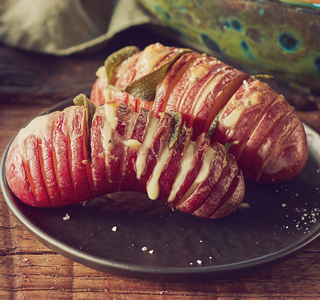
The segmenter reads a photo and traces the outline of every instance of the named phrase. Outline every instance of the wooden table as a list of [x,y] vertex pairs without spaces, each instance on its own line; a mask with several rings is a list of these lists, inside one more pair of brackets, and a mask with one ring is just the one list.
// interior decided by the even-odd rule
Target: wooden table
[[[9,210],[2,195],[0,195],[0,299],[281,299],[320,299],[320,243],[319,239],[298,255],[278,265],[241,278],[204,282],[159,282],[118,277],[94,270],[74,262],[50,250],[33,238],[20,224]],[[2,156],[6,145],[17,130],[44,109],[64,99],[75,96],[81,92],[88,94],[95,79],[95,72],[109,53],[129,44],[136,44],[135,36],[129,31],[116,37],[108,47],[95,54],[60,58],[25,52],[0,45],[0,101],[1,107],[0,130],[0,156]],[[281,90],[298,109],[303,110],[299,115],[319,131],[319,97],[293,91],[280,85]],[[141,47],[157,41],[155,36],[142,31],[143,41],[139,43]],[[271,82],[274,86],[279,87],[277,83]],[[167,43],[163,38],[160,42]]]

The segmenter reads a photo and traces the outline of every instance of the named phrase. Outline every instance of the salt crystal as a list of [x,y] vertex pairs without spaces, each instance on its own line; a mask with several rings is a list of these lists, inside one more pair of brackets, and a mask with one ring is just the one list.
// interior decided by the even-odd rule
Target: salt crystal
[[142,251],[147,251],[147,247],[142,247],[142,249],[141,247]]
[[66,213],[65,217],[63,217],[63,220],[67,220],[70,219],[70,216]]
[[250,204],[248,203],[240,203],[239,208],[241,207],[242,208],[250,208]]
[[116,232],[117,230],[117,226],[114,226],[112,229],[113,232]]

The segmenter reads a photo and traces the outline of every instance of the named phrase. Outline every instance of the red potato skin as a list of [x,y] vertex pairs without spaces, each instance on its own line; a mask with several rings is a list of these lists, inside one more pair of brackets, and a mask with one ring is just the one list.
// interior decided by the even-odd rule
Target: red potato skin
[[[128,61],[127,65],[123,66],[119,66],[119,68],[121,67],[125,69],[121,71],[125,74],[119,78],[113,78],[114,82],[112,84],[121,89],[123,89],[134,79],[136,72],[135,66],[139,58],[140,54],[140,53],[132,56],[130,61]],[[116,101],[123,104],[127,104],[128,102],[128,96],[130,96],[126,93],[115,93],[117,94],[113,97],[116,98]]]
[[198,58],[202,55],[192,52],[194,53],[187,53],[181,56],[178,61],[174,64],[162,82],[157,86],[155,99],[153,105],[152,109],[154,112],[156,117],[159,118],[160,116],[159,114],[164,111],[167,105],[168,98],[173,88],[183,75],[187,69],[189,69],[197,58]]
[[[242,152],[241,149],[247,142],[252,132],[256,127],[260,119],[277,97],[279,95],[266,84],[255,80],[248,80],[240,87],[233,97],[228,103],[224,109],[217,125],[215,132],[211,140],[225,144],[239,141],[238,144],[231,147],[229,152],[233,154],[237,161]],[[233,111],[242,107],[246,107],[237,122],[234,128],[229,128],[225,126],[223,122],[226,117],[230,116]],[[255,95],[256,99],[251,100],[251,95]],[[249,104],[254,100],[258,102],[250,105]],[[218,131],[222,131],[221,135]]]
[[139,109],[139,99],[138,99],[131,95],[128,95],[128,104],[133,107],[133,109],[136,113]]
[[30,184],[27,177],[26,172],[23,161],[22,154],[18,145],[18,136],[16,136],[10,147],[8,154],[6,166],[6,174],[7,180],[12,191],[14,191],[15,195],[25,203],[31,206],[36,206],[37,204],[32,192]]
[[[259,181],[260,175],[263,170],[261,170],[262,166],[272,153],[283,141],[291,132],[294,128],[301,124],[300,120],[297,113],[295,111],[291,111],[284,116],[272,131],[269,136],[264,142],[255,156],[246,174],[248,179]],[[302,136],[300,137],[301,141],[297,140],[297,142],[302,142],[303,145],[301,145],[302,149],[306,149],[307,145],[306,141],[306,137],[303,129]],[[290,179],[292,175],[292,170],[289,168],[286,168],[287,171],[284,179]],[[302,158],[297,160],[301,163],[301,159],[304,163],[307,160],[307,151],[300,157]],[[279,177],[276,177],[271,180],[271,182],[279,182]],[[289,163],[288,167],[292,164],[289,161],[285,160]],[[284,165],[279,160],[279,164]]]
[[168,47],[170,51],[167,55],[162,58],[154,67],[153,69],[156,69],[160,67],[170,60],[177,52],[180,49],[176,47]]
[[138,191],[145,193],[147,189],[147,184],[148,180],[153,172],[161,153],[168,141],[169,135],[170,134],[173,122],[172,116],[168,114],[164,114],[160,119],[153,141],[152,145],[147,154],[146,161],[146,166],[144,171],[138,183]]
[[[238,174],[238,168],[233,156],[229,156],[230,163],[229,161],[230,167],[228,169],[226,174],[222,174],[222,178],[220,178],[218,182],[215,186],[212,192],[206,201],[195,211],[192,214],[198,217],[205,218],[210,218],[220,208],[219,205],[220,202],[223,201],[224,197],[228,192],[235,178]],[[239,190],[241,187],[239,185]]]
[[[137,151],[129,147],[125,147],[124,151],[122,167],[122,175],[120,185],[120,191],[135,191],[137,186],[137,182],[135,165],[138,156]],[[146,130],[148,126],[148,122],[152,116],[149,115],[153,114],[142,108],[137,115],[134,125],[132,133],[130,139],[136,140],[142,144],[145,136]]]
[[[48,126],[40,123],[41,132],[40,136],[30,135],[23,143],[24,154],[19,146],[19,139],[24,139],[20,136],[20,132],[15,138],[11,146],[8,156],[6,167],[7,181],[13,186],[13,190],[17,190],[17,196],[23,198],[28,205],[40,207],[57,206],[64,205],[56,179],[53,165],[52,144],[52,133],[55,121],[60,112],[55,112],[49,115],[49,119]],[[26,171],[26,167],[29,169],[30,175],[34,180],[33,185],[33,192]]]
[[103,136],[102,132],[104,124],[104,116],[102,115],[96,109],[96,113],[93,119],[91,130],[91,161],[92,175],[94,190],[94,194],[97,196],[101,196],[107,194],[108,190],[107,170],[105,164],[105,157],[102,140]]
[[[117,117],[117,126],[105,122],[103,113],[104,107],[98,108],[93,119],[91,130],[92,160],[88,166],[92,168],[92,172],[87,172],[83,159],[87,152],[84,141],[86,134],[85,128],[84,107],[70,107],[57,114],[52,123],[52,150],[52,158],[53,166],[50,172],[58,176],[62,175],[64,180],[70,175],[70,181],[61,183],[62,178],[57,178],[57,185],[62,197],[60,202],[52,203],[47,193],[48,185],[45,184],[44,165],[36,154],[39,146],[37,132],[32,131],[37,126],[29,127],[23,137],[26,141],[22,154],[17,144],[17,138],[12,144],[9,150],[6,166],[8,183],[15,194],[20,200],[29,205],[40,207],[62,206],[89,200],[103,191],[109,193],[121,191],[121,182],[125,177],[126,170],[125,158],[121,159],[121,154],[125,154],[124,147],[118,147],[123,141],[140,133],[139,129],[147,127],[148,122],[153,116],[153,112],[148,112],[142,109],[140,115],[133,113],[132,107],[114,103],[106,105],[117,109],[107,114],[108,118],[115,112]],[[157,164],[162,153],[166,153],[167,168],[161,170],[164,175],[170,170],[170,176],[162,178],[161,188],[165,189],[167,182],[169,187],[165,194],[169,195],[174,178],[178,175],[179,165],[177,161],[181,160],[190,140],[192,129],[184,124],[181,128],[177,137],[178,142],[172,150],[163,152],[164,147],[168,147],[168,141],[172,131],[174,116],[165,112],[156,124],[157,126],[148,154],[152,153],[147,160],[144,171],[140,180],[133,181],[136,185],[131,187],[132,191],[138,190],[147,191],[146,186],[152,178],[154,168]],[[186,184],[193,185],[193,181],[199,173],[204,162],[204,158],[210,146],[208,136],[202,133],[196,142],[192,165],[182,185],[183,189],[179,188],[177,192],[179,196],[176,200],[183,198],[182,190],[188,190]],[[210,189],[214,190],[214,182],[218,182],[222,167],[217,166],[227,158],[223,145],[215,145],[219,150],[216,158],[210,154],[211,171],[217,174],[210,174],[210,178],[199,183],[199,187],[195,193],[203,191],[210,180]],[[109,126],[104,133],[110,135],[116,144],[112,148],[101,149],[103,142],[102,126]],[[100,153],[106,153],[112,158],[108,162],[108,168],[102,163],[102,169],[95,169],[95,155],[104,162],[106,157]],[[232,169],[224,171],[223,181],[233,181],[233,175],[228,179],[228,174],[236,168],[232,165]],[[243,198],[234,200],[228,197],[222,198],[224,202],[240,203]],[[158,197],[169,206],[176,207],[173,203],[168,204],[165,198]],[[207,198],[202,196],[202,201],[206,202],[211,195],[207,194]],[[89,181],[93,181],[94,190],[90,189]],[[132,162],[128,172],[134,169],[132,159],[128,163]],[[134,124],[132,132],[128,130],[130,124]],[[39,156],[45,158],[44,151],[40,151]],[[72,192],[74,193],[74,199],[67,198]],[[105,178],[97,184],[95,179]],[[192,214],[196,208],[192,210],[189,203],[189,210]],[[114,162],[112,156],[119,157]],[[102,188],[102,183],[106,183],[106,188]],[[46,121],[51,115],[46,115]],[[111,154],[113,150],[117,151],[121,151]],[[23,161],[23,156],[28,164]],[[25,168],[30,165],[30,170]],[[209,215],[203,216],[210,219]],[[43,147],[47,150],[51,147]],[[139,151],[134,148],[130,150]],[[143,138],[139,137],[142,143]],[[226,204],[222,203],[221,208]],[[33,124],[37,124],[35,119]],[[92,174],[92,179],[88,177]],[[237,207],[232,207],[233,211]]]
[[105,102],[102,95],[102,78],[97,78],[92,88],[91,92],[90,99],[94,104],[97,108],[100,104],[104,104]]
[[238,161],[238,164],[241,170],[243,170],[244,175],[246,176],[247,171],[253,159],[260,148],[266,139],[272,131],[281,120],[286,113],[292,111],[292,107],[290,107],[289,103],[285,100],[283,96],[278,96],[276,100],[272,104],[265,114],[261,118],[258,126],[254,130],[248,140],[246,147],[244,148]]
[[177,143],[175,144],[170,156],[165,167],[160,176],[159,181],[160,190],[159,199],[164,202],[168,205],[171,205],[167,201],[175,179],[180,167],[183,156],[185,154],[188,144],[191,139],[192,133],[192,128],[188,126],[184,123],[182,126],[181,134],[179,136]]
[[26,155],[25,168],[28,168],[33,182],[35,201],[42,207],[49,207],[53,205],[50,200],[46,189],[41,170],[39,155],[38,148],[38,138],[34,135],[30,135],[27,139],[25,145],[25,151]]
[[[235,93],[239,87],[239,83],[248,78],[247,75],[237,70],[231,68],[226,65],[224,65],[223,69],[218,71],[218,75],[223,74],[223,76],[216,86],[209,94],[203,104],[201,109],[197,112],[195,116],[190,123],[190,126],[193,126],[195,136],[197,136],[202,132],[206,132],[209,130],[205,127],[209,127],[211,123],[207,125],[209,119],[211,114],[211,109],[215,106],[217,106],[216,111],[219,112],[223,107],[220,103],[219,95],[225,91],[229,94]],[[237,82],[238,84],[234,84]],[[191,113],[194,114],[194,112]]]
[[72,113],[73,107],[69,107],[58,115],[55,124],[53,131],[53,155],[55,163],[56,168],[55,169],[56,177],[61,194],[63,200],[65,204],[71,204],[75,203],[76,196],[73,185],[73,181],[70,170],[68,151],[68,130],[67,126],[68,122],[68,114]]
[[[193,68],[206,65],[210,63],[214,63],[218,62],[214,59],[209,57],[203,56],[202,56],[195,60],[195,61],[192,67],[187,70],[175,86],[170,94],[167,104],[165,108],[166,111],[179,111],[180,113],[180,108],[183,104],[184,106],[184,100],[183,102],[184,97],[188,97],[188,94],[192,86],[190,86],[190,78]],[[195,84],[202,86],[204,82],[204,81],[203,77],[202,79],[196,81]],[[186,120],[185,118],[189,115],[186,115],[182,114],[183,120],[183,121],[187,121]]]
[[42,136],[38,139],[38,149],[42,152],[43,162],[43,175],[47,189],[48,195],[50,198],[51,202],[53,206],[60,206],[63,202],[58,185],[56,179],[54,168],[52,149],[52,137],[49,141],[46,137]]
[[[304,141],[299,142],[298,139],[305,139],[305,132],[303,128],[302,124],[298,124],[298,125],[282,144],[278,148],[276,152],[263,170],[259,178],[259,182],[271,182],[269,181],[277,182],[281,181],[284,177],[292,178],[296,174],[301,173],[303,164],[306,161],[307,157],[308,150]],[[292,172],[288,174],[288,168]]]
[[74,189],[78,199],[83,199],[82,201],[89,199],[94,197],[89,184],[85,167],[84,160],[84,151],[83,153],[84,142],[83,138],[85,111],[82,106],[75,110],[75,115],[72,121],[69,143],[70,143],[71,156],[70,160],[71,172],[74,185]]
[[40,160],[40,165],[42,165],[42,171],[43,179],[47,188],[47,192],[51,202],[53,206],[60,206],[63,201],[56,178],[55,172],[54,170],[53,151],[52,147],[53,131],[54,124],[56,119],[60,112],[55,112],[51,114],[51,123],[49,120],[49,126],[44,131],[38,138],[38,148]]
[[[244,197],[245,189],[245,185],[244,178],[241,173],[241,170],[238,170],[238,173],[236,177],[233,181],[230,188],[229,189],[227,195],[225,195],[221,202],[221,208],[219,204],[217,208],[217,209],[210,217],[210,219],[220,219],[224,217],[226,215],[230,214],[235,211],[235,207],[238,207],[240,203],[239,200],[240,199]],[[233,193],[230,197],[228,193]]]
[[[253,86],[256,86],[260,98],[259,103],[250,109],[244,109],[234,129],[227,128],[219,121],[211,137],[212,142],[217,141],[224,144],[236,141],[241,143],[232,147],[231,151],[236,157],[236,159],[246,178],[257,181],[258,173],[253,174],[249,171],[252,163],[256,161],[254,156],[259,155],[260,147],[263,147],[263,143],[266,139],[270,140],[269,135],[274,124],[266,124],[269,122],[260,122],[273,104],[272,104],[279,95],[266,84],[251,78],[248,75],[234,69],[218,61],[214,58],[192,52],[184,55],[174,63],[163,80],[158,85],[154,102],[144,102],[129,95],[128,96],[137,111],[141,107],[155,110],[156,117],[159,117],[160,112],[167,111],[176,110],[182,113],[183,119],[189,126],[193,126],[194,130],[193,141],[202,131],[208,132],[211,122],[221,109],[226,105],[222,118],[228,117],[236,109],[231,100],[232,93],[236,93],[238,102],[244,102],[241,93],[245,90],[247,86],[254,91]],[[226,75],[223,80],[206,99],[201,110],[196,112],[194,109],[205,84],[206,80],[202,78],[194,85],[190,85],[190,77],[193,68],[202,64],[213,65],[224,65]],[[270,182],[283,181],[291,178],[296,175],[291,169],[291,164],[287,165],[287,175],[282,178],[275,174],[276,179],[272,179],[272,173],[264,177],[261,173],[261,178],[270,179]],[[302,170],[306,163],[307,157],[306,153],[299,153],[303,156],[298,159],[301,165],[294,170]],[[297,145],[297,148],[306,149],[306,140],[301,136],[297,141],[305,145]],[[196,57],[196,60],[190,60],[188,65],[187,55]],[[288,105],[283,105],[288,112],[293,108]],[[241,82],[241,77],[244,81],[243,86],[236,92]],[[281,135],[273,138],[277,140],[281,139]],[[221,97],[220,100],[215,102],[215,97]],[[142,74],[138,68],[135,72]],[[159,47],[159,43],[158,45],[148,47]],[[93,88],[93,95],[96,94]],[[285,175],[286,171],[281,173]],[[230,77],[226,76],[230,73]],[[277,122],[277,117],[274,122]]]
[[215,143],[211,146],[215,149],[215,158],[212,162],[210,168],[209,175],[202,183],[198,185],[195,191],[189,196],[187,200],[183,201],[179,201],[176,206],[176,208],[183,212],[188,213],[192,213],[195,209],[199,209],[204,203],[213,191],[213,190],[219,179],[223,169],[226,163],[226,150],[221,144]]
[[210,146],[210,141],[206,134],[201,134],[198,138],[196,142],[195,150],[195,154],[194,158],[192,162],[192,166],[183,179],[174,199],[168,204],[171,206],[176,206],[176,205],[184,195],[185,195],[192,184],[197,177],[199,173],[206,154],[208,149]]
[[108,159],[108,193],[111,193],[119,191],[119,181],[122,162],[124,149],[124,144],[121,142],[125,137],[127,133],[129,122],[131,118],[133,111],[131,106],[124,105],[120,105],[119,107],[117,116],[118,120],[117,126],[112,136],[112,147],[109,152]]
[[[192,126],[193,120],[191,120],[191,114],[195,105],[196,102],[193,100],[196,99],[200,94],[201,96],[202,91],[210,81],[219,75],[222,74],[222,69],[227,66],[221,63],[219,63],[215,62],[210,68],[209,72],[202,78],[196,81],[198,82],[189,88],[191,89],[187,91],[184,97],[184,101],[180,103],[178,110],[182,115],[182,116],[183,121]],[[203,64],[204,67],[208,65],[207,61],[206,63]],[[231,69],[230,66],[229,69]],[[203,132],[203,130],[200,131]]]

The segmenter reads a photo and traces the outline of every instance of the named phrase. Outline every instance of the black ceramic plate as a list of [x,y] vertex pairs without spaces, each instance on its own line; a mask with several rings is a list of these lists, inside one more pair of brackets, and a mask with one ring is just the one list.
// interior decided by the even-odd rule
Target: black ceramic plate
[[[5,164],[8,148],[4,152],[1,168],[1,189],[9,207],[16,217],[35,238],[53,250],[73,260],[95,269],[118,275],[138,278],[169,281],[202,280],[210,280],[240,276],[270,266],[283,260],[296,253],[316,238],[320,232],[319,210],[320,204],[320,136],[306,125],[309,150],[309,156],[307,164],[303,171],[293,179],[282,183],[269,185],[246,182],[246,193],[244,201],[251,207],[240,208],[234,213],[221,220],[204,220],[176,211],[156,201],[149,200],[141,194],[129,193],[116,194],[112,198],[106,197],[88,201],[85,205],[79,204],[61,208],[42,209],[29,207],[20,202],[12,193],[7,184],[5,174]],[[69,99],[50,109],[50,111],[62,109],[72,103]],[[71,218],[64,218],[67,213]]]

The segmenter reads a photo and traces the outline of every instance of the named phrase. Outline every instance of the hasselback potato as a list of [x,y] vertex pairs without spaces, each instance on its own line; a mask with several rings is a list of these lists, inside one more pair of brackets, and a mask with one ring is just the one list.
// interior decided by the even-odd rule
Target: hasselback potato
[[141,51],[135,47],[126,47],[108,57],[104,66],[97,71],[98,78],[94,84],[91,94],[91,100],[97,106],[109,102],[115,102],[132,105],[136,113],[141,108],[152,110],[157,118],[164,111],[179,111],[184,122],[193,127],[193,135],[191,139],[195,140],[203,132],[208,133],[212,142],[218,142],[222,144],[237,142],[230,150],[246,178],[260,182],[279,182],[292,178],[302,170],[307,160],[308,151],[306,137],[303,126],[296,112],[283,97],[273,90],[265,83],[231,67],[216,59],[190,50],[164,46],[160,44],[153,44]]
[[39,207],[57,207],[80,202],[99,196],[119,191],[135,191],[145,193],[152,199],[159,199],[174,208],[204,218],[222,218],[235,210],[243,200],[245,189],[243,176],[232,154],[228,153],[227,148],[217,142],[210,143],[209,135],[200,133],[195,141],[191,140],[193,129],[182,121],[181,114],[173,111],[160,114],[160,119],[156,118],[154,112],[141,108],[136,113],[132,106],[118,103],[108,103],[97,108],[82,94],[74,99],[77,105],[68,107],[62,111],[58,111],[35,118],[25,128],[21,129],[10,146],[6,163],[6,177],[11,190],[20,200],[29,205]]

